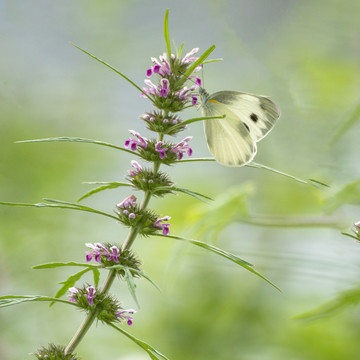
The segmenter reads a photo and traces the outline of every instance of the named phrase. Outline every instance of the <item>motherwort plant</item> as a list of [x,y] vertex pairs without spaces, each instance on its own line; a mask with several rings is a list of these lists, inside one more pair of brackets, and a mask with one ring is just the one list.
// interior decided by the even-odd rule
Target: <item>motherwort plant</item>
[[[151,359],[168,359],[153,347],[129,334],[123,327],[136,325],[136,310],[123,308],[118,299],[109,292],[114,281],[126,281],[130,292],[136,304],[138,303],[135,291],[135,280],[143,278],[156,285],[141,269],[141,264],[137,256],[131,249],[134,241],[140,237],[158,236],[167,241],[174,239],[188,242],[217,254],[237,264],[268,281],[252,268],[251,264],[228,252],[198,240],[188,239],[171,234],[171,217],[165,214],[159,214],[148,206],[152,197],[161,197],[178,192],[195,197],[201,200],[212,200],[205,196],[177,186],[169,176],[159,168],[187,161],[198,161],[210,159],[192,159],[191,136],[183,137],[174,141],[173,137],[184,131],[191,122],[211,119],[204,117],[183,120],[180,114],[183,110],[197,104],[197,91],[201,83],[198,72],[210,60],[206,60],[215,47],[213,45],[199,57],[198,53],[199,49],[195,48],[183,55],[182,51],[183,45],[175,54],[171,50],[168,31],[168,15],[166,11],[164,29],[166,53],[158,58],[151,58],[151,64],[146,71],[145,87],[141,88],[120,72],[98,58],[79,48],[83,52],[115,71],[140,91],[140,95],[152,103],[154,109],[139,116],[146,127],[155,136],[146,137],[135,129],[129,130],[129,137],[123,140],[123,147],[100,141],[80,138],[52,138],[24,141],[27,142],[38,142],[61,141],[90,143],[113,148],[132,156],[131,166],[126,176],[126,182],[95,183],[97,187],[81,197],[79,201],[104,190],[125,187],[130,190],[123,201],[113,203],[115,212],[106,213],[80,204],[48,199],[43,203],[31,204],[2,202],[3,205],[61,208],[89,212],[107,217],[129,228],[128,236],[119,244],[110,241],[103,243],[95,239],[87,243],[83,262],[67,262],[42,264],[34,267],[36,269],[47,269],[68,266],[83,268],[61,283],[63,285],[54,297],[37,295],[17,296],[4,296],[0,298],[0,308],[31,301],[46,301],[66,304],[85,312],[85,319],[66,346],[51,344],[38,350],[34,355],[37,359],[78,359],[74,351],[96,319],[110,326],[132,340],[148,353]],[[93,273],[93,284],[77,284],[85,273]],[[105,273],[106,277],[100,285],[100,272]],[[67,298],[61,298],[67,294]]]

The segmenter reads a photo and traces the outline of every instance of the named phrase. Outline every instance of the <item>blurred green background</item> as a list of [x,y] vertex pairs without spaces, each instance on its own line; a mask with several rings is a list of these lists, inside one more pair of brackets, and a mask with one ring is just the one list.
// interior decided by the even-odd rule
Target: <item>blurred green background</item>
[[[149,136],[138,116],[151,108],[150,103],[119,76],[71,46],[73,42],[113,65],[141,86],[152,55],[157,57],[165,51],[163,36],[163,16],[168,7],[170,36],[177,44],[185,43],[184,52],[198,46],[203,51],[215,43],[212,58],[224,58],[223,62],[206,65],[203,73],[206,89],[210,92],[228,89],[268,95],[281,106],[282,116],[270,135],[260,143],[255,161],[305,179],[313,178],[332,186],[325,191],[264,170],[249,168],[226,168],[214,163],[184,163],[167,170],[178,185],[213,196],[215,203],[206,205],[184,195],[172,196],[150,203],[159,213],[172,216],[171,233],[203,240],[238,254],[282,289],[282,294],[250,273],[205,251],[168,239],[139,239],[134,247],[144,263],[143,268],[162,288],[161,294],[143,280],[137,287],[141,310],[137,313],[131,333],[156,347],[171,359],[275,359],[357,359],[359,355],[360,315],[357,306],[316,321],[297,321],[294,317],[315,308],[359,284],[359,243],[340,233],[360,218],[360,185],[355,185],[343,195],[341,188],[360,179],[359,150],[360,126],[355,113],[360,101],[360,2],[351,0],[296,0],[154,1],[18,1],[0,1],[0,200],[36,203],[44,197],[74,201],[90,188],[83,181],[123,181],[132,158],[116,150],[85,144],[50,143],[36,144],[13,144],[18,140],[60,136],[86,137],[122,145],[130,128]],[[84,261],[85,242],[121,242],[128,232],[120,225],[95,215],[48,209],[0,207],[0,294],[30,294],[53,295],[72,269],[32,270],[30,266],[51,261]],[[0,311],[0,359],[19,360],[49,342],[66,345],[82,321],[84,315],[60,304],[50,309],[43,303],[6,308]],[[147,355],[125,338],[100,324],[93,327],[77,350],[82,359],[111,359],[134,360],[147,359]],[[84,203],[109,213],[128,193],[126,189],[105,191]],[[179,136],[193,136],[192,144],[195,157],[209,156],[200,122]],[[113,287],[126,308],[136,307],[123,284]],[[199,116],[195,108],[184,114],[185,118]],[[345,125],[345,130],[335,143],[331,141]]]

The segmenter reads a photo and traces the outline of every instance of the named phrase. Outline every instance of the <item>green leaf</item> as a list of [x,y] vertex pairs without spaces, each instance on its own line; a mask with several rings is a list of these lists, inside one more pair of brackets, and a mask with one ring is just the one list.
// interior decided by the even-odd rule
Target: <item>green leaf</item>
[[184,241],[203,248],[223,257],[239,265],[261,278],[278,290],[281,291],[279,288],[266,278],[252,268],[253,265],[233,254],[221,249],[207,243],[192,239],[189,239],[177,236],[169,235],[164,235],[159,234],[155,235],[165,238],[172,238],[178,240]]
[[199,162],[203,161],[216,162],[216,159],[214,158],[209,157],[206,157],[202,158],[195,158],[187,159],[177,160],[177,163],[192,162]]
[[213,59],[204,61],[203,64],[206,64],[210,63],[223,61],[223,59],[221,58],[217,58],[219,59]]
[[168,18],[169,10],[167,9],[165,13],[164,22],[164,36],[167,52],[168,58],[169,63],[171,59],[171,47],[169,34],[168,23]]
[[131,187],[132,185],[128,183],[116,182],[104,182],[102,186],[95,188],[86,193],[77,200],[77,202],[79,202],[86,198],[87,198],[95,194],[105,190],[119,188],[117,187],[124,186],[129,186]]
[[66,293],[69,288],[74,286],[77,281],[85,274],[89,271],[93,269],[91,268],[87,268],[85,269],[80,271],[72,275],[66,280],[62,282],[58,283],[63,285],[56,294],[55,297],[55,298],[59,298]]
[[64,303],[69,305],[78,306],[76,303],[72,303],[72,302],[51,297],[36,295],[14,296],[10,295],[12,296],[4,296],[0,297],[0,308],[3,307],[11,306],[16,305],[27,302],[46,301],[55,302],[59,302]]
[[127,268],[131,273],[135,273],[149,281],[154,287],[160,291],[161,291],[160,287],[149,277],[144,273],[137,269],[129,267],[123,266],[125,265],[117,264],[119,265],[115,265],[111,266],[105,268],[108,269],[123,269]]
[[180,127],[187,125],[194,122],[206,120],[221,119],[225,118],[227,116],[225,115],[221,115],[223,116],[205,117],[201,117],[189,119],[177,124],[172,126],[169,130],[172,130],[177,128]]
[[360,305],[360,288],[355,288],[343,292],[339,294],[336,298],[324,304],[317,308],[302,314],[295,317],[296,320],[304,320],[311,321],[316,320],[334,315],[340,311],[356,305]]
[[352,238],[358,241],[359,242],[360,242],[360,238],[354,235],[344,232],[341,233],[341,234]]
[[356,205],[360,205],[360,179],[345,185],[334,193],[329,195],[326,200],[326,204],[329,211],[333,211],[345,204]]
[[252,162],[248,164],[246,164],[246,166],[256,168],[260,168],[276,173],[290,178],[293,179],[298,182],[306,184],[309,183],[306,181],[289,174],[283,172],[272,168],[258,163]]
[[184,44],[185,43],[182,43],[178,52],[177,53],[177,57],[180,58],[181,56]]
[[324,183],[317,180],[311,179],[309,179],[310,183],[314,186],[322,190],[329,190],[327,189],[331,187],[330,186]]
[[197,67],[205,61],[205,60],[211,53],[215,48],[215,45],[213,45],[203,53],[188,69],[182,78],[182,82],[185,82],[187,79]]
[[76,45],[72,43],[69,43],[72,45],[89,56],[98,61],[112,70],[121,76],[137,89],[143,94],[151,101],[154,103],[154,100],[137,85],[131,80],[126,76],[109,64],[104,61],[100,59],[88,52]]
[[[294,176],[281,171],[275,169],[268,166],[253,162],[249,163],[244,166],[255,168],[259,168],[273,172],[290,178],[298,182],[306,184],[309,184],[309,182]],[[178,162],[189,162],[208,161],[216,161],[216,159],[214,158],[193,158],[191,159],[184,159],[176,161]],[[316,182],[323,185],[327,186],[327,185],[313,179],[310,179],[311,182]]]
[[101,141],[83,138],[69,137],[57,137],[53,138],[49,138],[37,139],[29,140],[17,141],[14,143],[23,143],[44,142],[78,142],[95,144],[113,148],[126,152],[127,152],[133,155],[141,156],[138,154],[125,148],[117,146],[113,144]]
[[109,325],[130,339],[134,342],[144,350],[146,351],[152,360],[160,360],[162,359],[169,360],[166,356],[161,353],[150,345],[136,338],[117,326],[112,323],[108,323]]
[[89,268],[89,270],[97,269],[100,266],[98,265],[93,265],[85,263],[67,262],[66,263],[62,262],[50,262],[52,263],[47,263],[38,265],[31,267],[34,269],[45,269],[62,267],[67,266],[77,266]]
[[138,307],[139,309],[140,307],[136,296],[136,292],[135,290],[136,286],[134,282],[133,276],[132,276],[131,272],[128,267],[124,267],[125,276],[125,280],[127,283],[129,291]]
[[203,199],[205,199],[213,201],[213,199],[205,195],[186,189],[175,187],[171,187],[171,190],[181,192],[196,198],[197,199],[203,202],[208,203],[208,202]]
[[93,273],[94,283],[95,287],[98,287],[100,278],[100,270],[99,272],[98,268],[94,268],[92,269]]
[[50,202],[50,204],[44,203],[38,203],[34,204],[26,203],[2,202],[0,202],[0,205],[15,206],[22,206],[27,207],[25,206],[34,207],[39,207],[58,208],[74,210],[89,212],[109,217],[118,221],[118,218],[110,214],[102,212],[98,210],[88,207],[74,203],[51,199],[44,199],[45,201]]
[[348,119],[343,124],[335,135],[330,142],[330,145],[334,145],[339,139],[341,137],[354,125],[354,123],[360,120],[360,103],[355,109]]

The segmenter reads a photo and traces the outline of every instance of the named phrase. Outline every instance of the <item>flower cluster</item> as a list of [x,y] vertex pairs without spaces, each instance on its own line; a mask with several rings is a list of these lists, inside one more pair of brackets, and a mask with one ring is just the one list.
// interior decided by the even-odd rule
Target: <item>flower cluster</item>
[[[157,74],[159,80],[158,85],[154,84],[150,79],[143,80],[147,86],[143,88],[145,94],[153,98],[155,106],[159,109],[166,109],[167,111],[176,112],[181,111],[190,101],[193,106],[197,104],[197,97],[192,93],[201,85],[201,81],[199,77],[194,75],[184,78],[184,75],[188,69],[199,57],[192,56],[198,52],[199,48],[194,48],[182,58],[172,54],[170,60],[166,54],[159,57],[159,60],[155,58],[151,58],[153,65],[146,72],[147,79]],[[187,80],[191,80],[195,83],[189,88],[183,85]],[[193,71],[195,72],[201,70],[201,64]]]
[[167,174],[157,171],[156,173],[152,170],[142,168],[140,164],[133,160],[131,163],[135,170],[128,170],[128,174],[127,178],[132,184],[136,189],[141,190],[145,192],[150,192],[154,196],[162,197],[167,194],[172,193],[172,189],[173,183]]
[[119,221],[125,225],[129,227],[137,227],[139,234],[146,236],[151,235],[155,235],[159,232],[157,231],[161,229],[164,235],[170,233],[168,228],[169,224],[164,225],[159,223],[164,219],[169,220],[170,217],[160,218],[150,210],[142,210],[136,203],[136,198],[133,194],[127,198],[117,205]]
[[133,323],[133,319],[132,315],[137,312],[133,309],[124,309],[119,305],[117,301],[107,294],[99,293],[97,295],[96,289],[92,286],[88,286],[87,288],[79,289],[75,287],[69,288],[69,301],[76,303],[80,307],[86,310],[89,310],[95,306],[98,308],[97,318],[104,322],[126,321],[130,327]]
[[[104,244],[98,243],[87,243],[86,246],[92,251],[86,251],[86,261],[89,262],[93,259],[97,262],[100,263],[106,267],[117,265],[121,265],[137,271],[131,273],[136,277],[140,269],[141,262],[137,258],[132,252],[128,250],[124,250],[114,245],[108,243]],[[117,271],[119,275],[125,275],[124,271],[120,266]]]
[[66,353],[65,350],[65,346],[56,345],[52,344],[49,344],[48,348],[43,347],[36,353],[30,354],[33,355],[38,359],[41,360],[47,359],[45,360],[79,360],[80,358],[76,356],[72,353]]
[[136,139],[130,138],[126,140],[124,146],[131,149],[133,151],[139,152],[140,156],[146,160],[151,162],[155,162],[159,161],[167,165],[173,164],[175,162],[182,159],[185,153],[189,156],[191,156],[193,151],[188,142],[193,138],[190,136],[185,138],[181,141],[175,144],[167,142],[154,140],[155,139],[149,140],[133,130],[129,130],[132,135],[136,137]]
[[146,123],[148,129],[155,132],[170,135],[174,135],[181,131],[186,130],[186,125],[181,125],[182,121],[177,115],[169,113],[165,115],[163,111],[154,111],[151,113],[148,112],[143,114],[140,118]]

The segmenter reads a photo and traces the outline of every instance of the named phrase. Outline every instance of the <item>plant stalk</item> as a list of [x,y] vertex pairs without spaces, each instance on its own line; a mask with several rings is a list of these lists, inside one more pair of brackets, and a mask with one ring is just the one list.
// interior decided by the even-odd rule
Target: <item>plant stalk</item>
[[[65,354],[73,352],[78,345],[82,340],[96,318],[99,310],[95,307],[86,317],[81,325],[69,343],[65,350]],[[122,251],[129,250],[131,247],[137,236],[139,231],[139,227],[133,227],[130,231],[127,238],[124,243],[122,247]],[[116,276],[116,270],[110,270],[108,275],[100,291],[102,293],[107,293],[111,287],[114,280]],[[151,192],[145,192],[140,208],[141,210],[145,210],[147,207],[152,195]],[[155,174],[158,171],[160,166],[160,162],[153,162],[153,170]],[[162,141],[164,136],[163,134],[159,134],[159,141]]]

